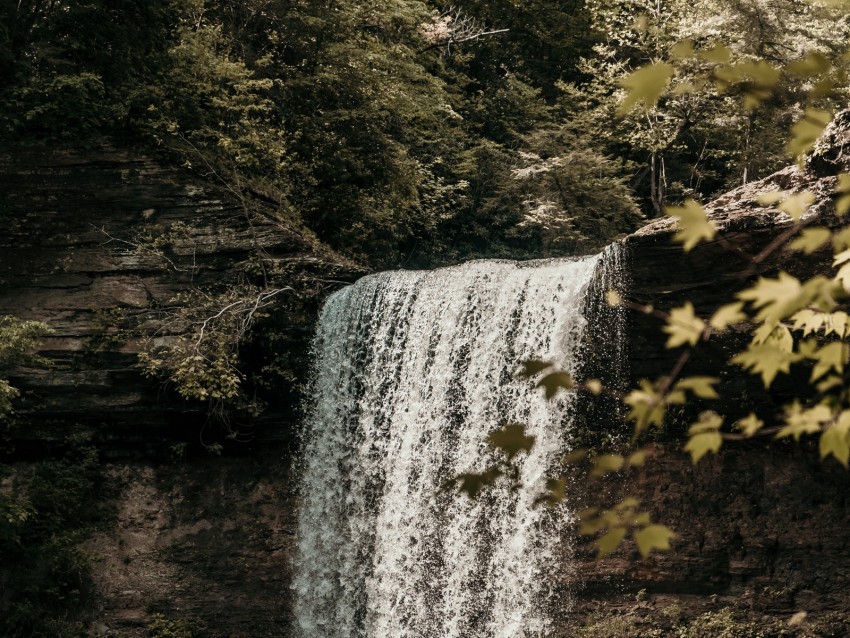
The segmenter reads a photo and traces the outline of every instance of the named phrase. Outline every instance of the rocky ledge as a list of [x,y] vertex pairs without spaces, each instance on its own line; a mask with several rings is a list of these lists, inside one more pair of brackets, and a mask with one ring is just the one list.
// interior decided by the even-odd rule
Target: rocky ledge
[[[47,366],[15,371],[10,381],[24,392],[20,410],[29,425],[18,434],[18,442],[59,439],[76,429],[97,433],[99,440],[115,439],[115,446],[131,451],[162,436],[168,439],[190,420],[195,428],[204,419],[205,405],[189,403],[171,395],[158,381],[144,378],[136,364],[142,342],[164,328],[152,310],[177,305],[188,290],[234,283],[243,275],[246,261],[257,258],[286,270],[288,282],[302,294],[295,302],[282,294],[275,309],[275,325],[282,334],[281,349],[303,359],[319,302],[325,293],[356,277],[363,270],[320,245],[307,231],[283,222],[272,203],[254,199],[249,204],[223,184],[208,183],[185,171],[168,168],[147,155],[110,149],[91,151],[29,150],[0,154],[0,284],[0,313],[46,322],[52,330],[39,353],[49,361]],[[275,423],[279,437],[292,421],[291,404],[298,399],[291,388],[280,388],[266,411],[265,422]]]
[[[628,494],[637,497],[653,516],[678,532],[672,550],[642,561],[634,548],[619,557],[595,561],[587,539],[570,539],[578,564],[563,577],[564,591],[574,594],[576,604],[566,616],[566,627],[585,626],[586,636],[621,635],[680,635],[689,622],[711,628],[687,636],[850,635],[850,581],[847,574],[850,516],[845,504],[850,487],[850,475],[833,460],[819,461],[816,446],[755,441],[728,444],[719,456],[710,455],[695,468],[680,447],[688,414],[671,418],[645,469],[577,498],[592,503],[601,491],[616,499]],[[775,277],[781,269],[800,278],[832,271],[830,246],[811,255],[784,251],[771,252],[764,250],[789,230],[792,218],[777,209],[760,205],[755,198],[764,191],[811,191],[816,199],[802,219],[829,228],[838,225],[833,199],[837,173],[850,170],[850,113],[844,113],[830,126],[803,167],[792,166],[725,194],[704,207],[720,232],[687,254],[671,239],[675,228],[671,219],[655,220],[621,243],[628,276],[625,295],[635,301],[666,310],[692,300],[698,315],[708,316],[757,276]],[[707,374],[720,377],[720,403],[710,406],[734,419],[754,410],[763,415],[777,414],[784,401],[808,379],[782,374],[767,393],[759,380],[725,364],[747,339],[745,330],[711,338],[710,346],[696,349],[683,374]],[[643,378],[657,379],[672,370],[680,351],[665,350],[660,319],[632,312],[628,319],[628,365],[632,383]],[[786,621],[802,610],[808,614],[804,623],[791,628]],[[600,420],[590,427],[621,427]],[[619,627],[627,633],[605,634]]]

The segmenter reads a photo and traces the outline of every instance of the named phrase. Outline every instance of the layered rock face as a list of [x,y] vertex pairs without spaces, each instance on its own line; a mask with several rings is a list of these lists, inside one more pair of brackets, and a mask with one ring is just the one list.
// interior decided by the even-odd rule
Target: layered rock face
[[[686,618],[731,607],[746,617],[775,616],[786,619],[798,611],[809,611],[809,623],[850,609],[850,582],[847,570],[850,517],[846,507],[850,475],[833,460],[819,461],[816,445],[752,441],[728,444],[719,456],[710,455],[694,468],[680,446],[690,414],[675,415],[646,469],[604,488],[614,498],[629,494],[638,497],[655,518],[679,533],[671,551],[641,561],[636,551],[596,563],[585,539],[574,539],[580,561],[564,584],[577,595],[574,623],[582,624],[596,609],[608,614],[624,614],[647,632],[650,625],[670,626],[678,621],[661,613],[667,608]],[[809,256],[783,250],[767,254],[766,249],[793,224],[786,214],[757,204],[756,195],[769,190],[812,191],[817,201],[803,217],[815,225],[837,226],[833,202],[837,173],[850,168],[845,146],[850,130],[850,116],[844,114],[828,130],[804,168],[789,167],[765,179],[730,191],[705,207],[720,230],[716,238],[685,254],[672,239],[672,220],[657,220],[623,241],[628,278],[627,297],[664,310],[692,301],[699,316],[709,316],[757,276],[775,277],[780,269],[801,278],[831,271],[831,246]],[[726,415],[730,421],[754,411],[769,420],[809,377],[781,374],[767,393],[759,379],[725,363],[747,343],[745,329],[712,338],[709,344],[698,347],[682,374],[719,376],[721,401],[708,406]],[[680,351],[665,350],[661,320],[632,312],[627,326],[631,383],[643,378],[656,379],[672,371]],[[622,427],[598,420],[590,428]],[[837,635],[850,628],[845,618]]]
[[[0,155],[0,314],[44,321],[55,331],[44,340],[40,353],[49,365],[14,371],[9,381],[24,392],[18,410],[21,422],[3,442],[5,459],[12,469],[0,489],[29,472],[28,461],[49,455],[69,434],[90,436],[102,456],[107,509],[115,518],[86,543],[97,591],[94,627],[108,636],[147,636],[146,627],[158,612],[168,618],[205,620],[209,636],[285,636],[289,622],[289,567],[296,509],[290,472],[299,383],[307,373],[308,349],[317,310],[324,295],[360,274],[360,268],[325,249],[308,235],[276,220],[272,206],[254,200],[249,216],[242,202],[224,187],[164,166],[146,155],[108,149],[87,152],[29,151]],[[266,398],[268,408],[247,427],[247,442],[226,450],[225,458],[194,452],[207,426],[207,405],[185,401],[159,382],[142,376],[136,359],[146,337],[168,332],[161,309],[180,305],[179,296],[189,290],[231,283],[244,276],[244,262],[258,257],[287,271],[287,282],[300,293],[296,300],[282,292],[268,321],[279,334],[278,346],[295,362],[292,383]]]
[[[0,156],[0,223],[4,224],[0,240],[0,313],[44,321],[53,329],[39,353],[50,361],[46,367],[19,371],[11,380],[25,394],[21,409],[30,424],[24,437],[51,439],[50,422],[63,423],[56,436],[66,436],[69,423],[98,430],[99,437],[135,440],[142,444],[159,426],[178,427],[205,408],[170,399],[157,382],[144,379],[137,368],[137,356],[144,338],[169,332],[158,309],[180,305],[179,295],[191,289],[233,283],[241,276],[240,265],[258,254],[265,262],[286,265],[292,282],[315,289],[314,299],[296,305],[281,303],[275,321],[285,334],[281,348],[305,349],[323,287],[332,289],[350,280],[360,269],[323,248],[307,234],[275,220],[273,209],[253,201],[250,209],[224,186],[205,182],[182,171],[165,168],[151,158],[124,151],[102,150],[85,152],[29,151]],[[288,411],[287,400],[271,406],[267,419],[278,422]],[[131,325],[134,329],[122,335],[120,325]]]

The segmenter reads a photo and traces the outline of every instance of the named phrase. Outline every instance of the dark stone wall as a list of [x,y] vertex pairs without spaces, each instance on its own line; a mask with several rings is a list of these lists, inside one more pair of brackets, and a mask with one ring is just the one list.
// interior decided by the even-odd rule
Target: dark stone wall
[[[835,460],[819,461],[816,443],[775,443],[768,439],[727,443],[719,457],[710,456],[694,467],[682,449],[686,427],[701,409],[713,408],[732,421],[754,410],[768,422],[780,413],[783,404],[807,386],[808,372],[779,376],[768,393],[759,379],[726,363],[748,340],[746,327],[738,327],[699,345],[683,371],[684,376],[704,374],[720,377],[721,400],[670,414],[665,431],[656,435],[647,466],[620,479],[583,484],[573,498],[578,506],[598,503],[600,493],[615,502],[624,495],[636,496],[655,519],[678,532],[671,551],[642,560],[634,547],[598,562],[588,539],[575,537],[565,541],[565,552],[578,561],[562,576],[563,590],[575,596],[576,605],[564,615],[564,626],[584,625],[595,613],[625,618],[636,627],[669,632],[678,621],[660,612],[675,605],[685,619],[729,607],[743,618],[786,620],[797,611],[807,611],[810,624],[837,612],[845,615],[838,635],[850,635],[850,590],[847,572],[850,541],[850,516],[846,507],[850,476]],[[837,171],[850,169],[848,158],[831,147],[830,140],[844,142],[850,122],[846,116],[826,133],[816,156],[826,157],[803,168],[789,167],[765,179],[733,190],[705,206],[720,231],[716,238],[685,254],[672,239],[674,225],[667,219],[655,221],[623,241],[627,274],[624,297],[665,310],[692,300],[698,315],[708,317],[758,276],[775,277],[781,269],[800,278],[831,273],[831,246],[810,256],[780,250],[754,265],[752,260],[790,227],[792,219],[779,211],[761,206],[754,200],[760,191],[809,189],[818,199],[803,219],[832,228],[840,223],[832,206]],[[633,385],[642,378],[656,380],[672,370],[681,350],[665,350],[661,319],[633,312],[628,318],[628,367]],[[628,427],[604,414],[584,428],[623,432]]]

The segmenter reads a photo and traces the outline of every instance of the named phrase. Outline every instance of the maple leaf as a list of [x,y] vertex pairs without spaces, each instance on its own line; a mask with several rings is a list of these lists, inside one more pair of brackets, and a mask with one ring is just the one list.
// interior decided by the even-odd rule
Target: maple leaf
[[674,68],[670,63],[659,62],[642,67],[620,81],[621,86],[627,90],[627,94],[621,102],[617,110],[618,115],[624,115],[640,102],[643,101],[647,110],[655,106],[674,73]]
[[682,306],[671,310],[666,324],[663,328],[664,332],[670,335],[665,346],[667,348],[674,348],[685,344],[696,345],[702,336],[705,329],[705,322],[700,318],[695,315],[694,308],[690,301]]
[[694,248],[700,241],[713,239],[716,233],[716,227],[707,217],[704,208],[694,200],[685,200],[684,206],[671,206],[665,207],[665,215],[678,219],[678,230],[673,239],[683,244],[683,250],[687,252]]

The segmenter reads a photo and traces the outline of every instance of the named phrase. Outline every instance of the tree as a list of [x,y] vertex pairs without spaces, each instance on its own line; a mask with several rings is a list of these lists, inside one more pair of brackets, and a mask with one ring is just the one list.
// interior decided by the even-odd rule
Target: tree
[[[756,0],[700,0],[692,3],[679,0],[623,0],[604,2],[594,0],[588,4],[597,28],[608,35],[606,41],[594,47],[595,56],[585,58],[579,67],[592,79],[583,84],[565,86],[568,107],[582,125],[604,132],[609,151],[635,165],[633,182],[655,216],[661,216],[667,200],[680,201],[687,197],[710,197],[737,185],[763,177],[782,166],[785,151],[773,133],[778,125],[786,129],[801,114],[800,106],[808,94],[808,76],[789,78],[754,110],[746,100],[741,105],[737,96],[748,87],[760,92],[775,87],[774,67],[784,66],[808,53],[835,60],[843,48],[848,31],[847,17],[809,3]],[[677,64],[677,90],[665,93],[653,109],[618,111],[624,83],[635,69],[648,63]],[[702,81],[712,64],[733,59],[740,63],[753,62],[755,74],[731,87]],[[843,85],[836,85],[835,99],[843,99]],[[696,57],[686,54],[694,46],[703,53]],[[811,94],[822,101],[826,96]]]
[[[845,218],[850,209],[850,175],[843,164],[815,145],[833,117],[827,112],[810,106],[792,128],[787,150],[792,157],[831,179],[835,189],[830,202],[820,202],[820,211],[810,210],[817,197],[811,192],[770,191],[759,194],[756,202],[785,215],[786,222],[777,236],[752,258],[727,302],[706,316],[698,316],[691,301],[666,310],[631,302],[616,291],[608,292],[609,303],[662,319],[667,348],[679,353],[672,370],[656,379],[642,379],[636,388],[624,393],[605,387],[599,379],[576,380],[544,361],[524,361],[523,375],[535,381],[549,399],[564,389],[595,395],[610,394],[625,405],[633,436],[621,450],[573,450],[564,463],[590,462],[590,476],[603,476],[643,465],[648,457],[640,445],[649,432],[670,422],[670,411],[693,405],[707,408],[690,418],[684,449],[695,464],[729,443],[755,437],[787,439],[817,438],[820,458],[832,457],[847,469],[850,464],[850,391],[847,377],[850,358],[850,229]],[[633,109],[649,114],[666,95],[712,90],[718,94],[734,93],[751,111],[770,105],[785,79],[795,84],[801,75],[809,79],[807,95],[816,100],[833,87],[837,72],[831,61],[818,51],[801,52],[802,57],[777,68],[762,59],[735,61],[729,48],[715,45],[706,53],[687,40],[669,62],[659,59],[633,71],[622,83],[627,90],[620,109],[624,114]],[[767,390],[778,376],[801,370],[809,378],[777,414],[724,415],[710,408],[718,397],[719,376],[684,376],[693,350],[733,327],[747,332],[750,342],[729,360],[729,365],[760,378]],[[668,548],[675,532],[653,522],[632,497],[611,505],[602,503],[579,513],[580,533],[594,537],[599,557],[614,552],[629,535],[643,556]],[[507,476],[518,476],[510,469],[513,457],[534,445],[521,426],[514,423],[491,434],[490,445],[506,455],[482,473],[457,477],[460,487],[471,495]],[[666,206],[664,211],[678,229],[672,239],[687,253],[704,241],[715,240],[719,229],[703,207],[692,199],[679,206]],[[801,279],[785,272],[766,273],[764,263],[773,254],[785,250],[811,254],[826,248],[832,250],[834,272]],[[557,503],[565,497],[568,473],[550,479],[542,503]],[[839,127],[826,132],[834,137],[842,135],[850,121],[847,111],[838,116]],[[711,64],[695,77],[693,62]],[[681,90],[680,77],[688,78],[687,90]]]

